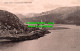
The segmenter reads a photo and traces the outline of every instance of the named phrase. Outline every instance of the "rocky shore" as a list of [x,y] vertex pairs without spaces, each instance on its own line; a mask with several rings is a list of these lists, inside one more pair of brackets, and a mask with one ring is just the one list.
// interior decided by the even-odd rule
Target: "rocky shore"
[[47,30],[42,29],[40,30],[32,31],[32,32],[25,34],[19,34],[12,36],[14,35],[8,35],[4,37],[5,36],[0,36],[0,39],[5,39],[13,41],[21,41],[30,40],[37,39],[44,36],[46,34],[51,33]]

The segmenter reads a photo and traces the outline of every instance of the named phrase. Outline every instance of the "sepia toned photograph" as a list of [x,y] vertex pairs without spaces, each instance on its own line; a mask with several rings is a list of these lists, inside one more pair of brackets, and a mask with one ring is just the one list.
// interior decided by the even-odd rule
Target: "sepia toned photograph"
[[0,0],[0,51],[80,51],[80,0]]

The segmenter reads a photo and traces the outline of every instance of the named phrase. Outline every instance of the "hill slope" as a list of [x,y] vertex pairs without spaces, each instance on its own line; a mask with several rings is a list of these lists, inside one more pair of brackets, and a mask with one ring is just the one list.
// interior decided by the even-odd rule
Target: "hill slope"
[[35,16],[31,18],[25,18],[21,20],[23,21],[24,19],[24,23],[25,22],[29,21],[27,22],[32,21],[38,22],[42,20],[42,21],[47,22],[52,22],[66,24],[80,24],[80,19],[79,21],[80,17],[80,6],[74,6],[72,7],[63,7],[57,8],[54,10],[49,11],[40,13],[38,17],[37,15],[35,18]]

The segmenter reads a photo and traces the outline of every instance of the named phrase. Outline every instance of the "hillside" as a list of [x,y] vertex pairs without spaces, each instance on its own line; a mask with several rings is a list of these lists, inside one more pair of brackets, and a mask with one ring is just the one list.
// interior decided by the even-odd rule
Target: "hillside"
[[[14,14],[10,12],[4,10],[0,10],[0,40],[4,40],[4,39],[12,41],[19,41],[30,40],[37,39],[44,36],[45,34],[50,33],[49,31],[45,29],[33,28],[28,28],[28,26],[23,24],[23,22]],[[23,15],[22,14],[22,16],[23,16]]]
[[42,21],[47,22],[52,22],[56,23],[60,24],[58,23],[63,24],[80,24],[80,19],[79,21],[80,17],[80,6],[75,6],[71,7],[62,7],[54,9],[54,10],[43,12],[39,14],[37,15],[39,16],[35,16],[31,18],[23,18],[22,21],[24,22],[26,22],[29,21],[27,22],[32,21],[38,22],[42,20]]

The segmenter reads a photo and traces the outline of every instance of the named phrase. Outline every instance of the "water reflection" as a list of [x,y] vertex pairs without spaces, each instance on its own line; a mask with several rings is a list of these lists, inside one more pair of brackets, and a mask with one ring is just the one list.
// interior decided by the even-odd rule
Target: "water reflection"
[[17,42],[7,41],[1,41],[0,44],[0,50],[1,50],[12,47],[17,45],[21,42]]

